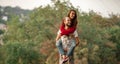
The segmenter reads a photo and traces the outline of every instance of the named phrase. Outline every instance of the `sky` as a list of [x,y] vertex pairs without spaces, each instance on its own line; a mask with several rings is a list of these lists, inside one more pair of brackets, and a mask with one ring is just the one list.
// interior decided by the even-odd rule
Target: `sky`
[[[92,10],[99,13],[104,16],[109,16],[107,15],[111,13],[116,14],[120,14],[120,7],[119,9],[120,4],[120,0],[70,0],[70,1],[73,5],[75,7],[79,7],[81,11],[88,12],[91,10]],[[52,1],[51,3],[51,0],[0,0],[0,6],[10,6],[14,7],[18,6],[24,9],[30,9],[30,10],[38,7],[42,5],[43,6],[45,6],[49,4],[51,5]]]

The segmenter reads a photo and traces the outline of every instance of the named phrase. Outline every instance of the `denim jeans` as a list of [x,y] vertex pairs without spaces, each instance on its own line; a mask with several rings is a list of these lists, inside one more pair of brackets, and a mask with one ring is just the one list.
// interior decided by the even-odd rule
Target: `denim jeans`
[[[65,55],[65,54],[62,44],[62,40],[60,38],[56,43],[56,45],[60,54],[63,55]],[[72,43],[70,49],[68,50],[66,55],[69,56],[72,55],[73,52],[76,45],[76,43],[74,39],[71,40]]]

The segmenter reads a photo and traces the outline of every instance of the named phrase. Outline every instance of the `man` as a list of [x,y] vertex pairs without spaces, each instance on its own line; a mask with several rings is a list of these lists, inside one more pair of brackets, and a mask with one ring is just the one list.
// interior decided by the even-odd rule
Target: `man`
[[[71,27],[72,24],[70,18],[69,17],[65,17],[63,20],[63,23],[64,25],[60,27],[60,28],[57,35],[56,40],[56,45],[58,49],[60,54],[62,55],[63,61],[64,62],[66,62],[69,58],[69,57],[72,53],[75,47],[75,46],[79,44],[78,34],[76,30],[76,27],[74,26]],[[60,38],[64,36],[66,36],[70,38],[71,40],[70,39],[71,45],[69,49],[68,49],[66,54],[65,54],[62,44],[63,46],[63,39]]]

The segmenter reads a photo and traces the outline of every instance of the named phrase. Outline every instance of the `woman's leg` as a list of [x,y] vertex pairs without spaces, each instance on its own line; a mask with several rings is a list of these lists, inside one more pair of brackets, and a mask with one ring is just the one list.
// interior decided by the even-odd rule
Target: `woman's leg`
[[60,54],[63,55],[65,55],[64,50],[62,44],[62,40],[60,38],[56,43],[56,45]]
[[72,55],[73,52],[76,45],[76,41],[74,39],[70,41],[71,43],[70,49],[68,51],[66,55],[68,56]]

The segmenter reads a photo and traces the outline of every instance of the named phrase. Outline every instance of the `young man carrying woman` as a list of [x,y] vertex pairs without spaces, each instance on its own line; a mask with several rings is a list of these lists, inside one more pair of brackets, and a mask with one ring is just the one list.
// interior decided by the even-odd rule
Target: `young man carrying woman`
[[[66,62],[68,59],[71,54],[72,56],[73,51],[75,47],[75,46],[79,44],[79,40],[77,30],[76,32],[77,22],[77,18],[76,11],[74,10],[70,10],[69,15],[68,13],[68,17],[65,17],[63,20],[57,35],[56,40],[56,45],[59,51],[59,53],[63,56],[61,57],[65,60],[62,62]],[[67,54],[65,54],[62,44],[62,42],[63,42],[61,38],[64,34],[65,35],[72,38],[71,43],[72,41],[70,48],[67,52]]]

